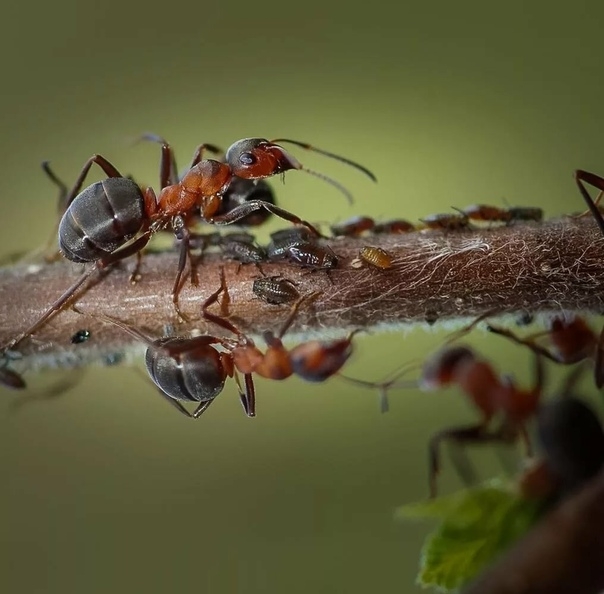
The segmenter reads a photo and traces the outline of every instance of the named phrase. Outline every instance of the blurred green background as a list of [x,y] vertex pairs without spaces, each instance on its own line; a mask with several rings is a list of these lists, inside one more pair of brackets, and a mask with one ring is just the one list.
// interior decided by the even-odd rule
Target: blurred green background
[[[225,145],[245,136],[292,137],[358,160],[378,174],[377,187],[354,171],[315,155],[297,153],[305,164],[336,177],[354,190],[357,202],[350,208],[336,192],[312,178],[294,172],[277,188],[281,205],[310,220],[340,220],[353,214],[417,217],[476,202],[541,205],[549,216],[583,208],[571,176],[576,167],[602,172],[603,54],[601,2],[410,2],[398,3],[260,2],[146,3],[58,0],[42,4],[14,3],[3,8],[0,42],[1,201],[0,252],[27,250],[45,241],[55,219],[55,190],[41,172],[39,162],[49,158],[60,175],[71,181],[87,157],[97,151],[140,180],[157,183],[158,147],[131,143],[141,132],[153,131],[171,140],[183,165],[200,141]],[[6,592],[218,592],[223,593],[412,592],[424,526],[394,524],[393,507],[427,496],[426,443],[431,431],[475,417],[457,393],[393,393],[390,414],[380,415],[376,396],[334,380],[324,385],[258,381],[259,417],[252,421],[243,416],[231,385],[200,422],[188,422],[167,407],[141,375],[128,368],[89,369],[63,398],[10,412],[15,396],[4,391],[0,409],[1,535],[0,584]],[[361,336],[349,375],[377,380],[401,363],[436,348],[444,334],[415,329],[404,335]],[[473,341],[504,370],[529,382],[531,361],[524,352],[479,335]],[[61,376],[55,372],[28,378],[34,392]],[[447,463],[441,483],[444,492],[460,485]]]

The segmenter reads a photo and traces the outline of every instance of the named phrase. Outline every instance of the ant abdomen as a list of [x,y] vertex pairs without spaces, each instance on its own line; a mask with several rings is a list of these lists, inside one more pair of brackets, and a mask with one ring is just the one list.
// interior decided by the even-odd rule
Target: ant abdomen
[[150,347],[146,350],[145,363],[149,375],[153,382],[170,398],[181,401],[198,402],[212,401],[223,389],[227,375],[219,352],[207,344],[188,351],[184,350],[177,354],[171,353],[171,347],[178,347],[190,341],[184,338],[162,338],[154,343],[160,348]]
[[92,184],[82,191],[74,200],[64,214],[59,225],[59,248],[66,258],[74,262],[92,262],[109,255],[137,234],[143,227],[145,220],[144,198],[140,187],[130,179],[121,177],[112,177]]

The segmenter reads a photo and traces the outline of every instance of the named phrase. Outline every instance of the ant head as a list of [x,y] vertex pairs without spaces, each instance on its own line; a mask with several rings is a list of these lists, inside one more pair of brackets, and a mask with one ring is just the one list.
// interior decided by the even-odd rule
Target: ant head
[[461,364],[472,362],[477,358],[474,353],[469,347],[461,346],[446,347],[437,352],[425,362],[420,381],[420,386],[426,390],[430,390],[449,385],[452,381],[456,371]]
[[302,169],[301,164],[291,155],[280,146],[265,139],[257,138],[246,138],[238,141],[231,145],[226,153],[226,160],[234,175],[247,179],[259,179],[264,178],[293,169]]

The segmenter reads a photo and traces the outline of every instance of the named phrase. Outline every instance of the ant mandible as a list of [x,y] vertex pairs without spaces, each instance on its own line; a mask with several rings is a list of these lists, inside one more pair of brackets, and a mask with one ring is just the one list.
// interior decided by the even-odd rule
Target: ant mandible
[[[123,176],[109,161],[100,155],[93,155],[85,164],[64,203],[66,210],[59,224],[59,247],[65,257],[76,263],[95,263],[75,281],[30,327],[2,347],[3,351],[14,348],[19,342],[36,331],[51,317],[65,306],[78,290],[96,271],[102,270],[129,256],[140,253],[155,232],[170,226],[180,242],[180,252],[177,272],[172,291],[173,306],[180,318],[185,319],[179,307],[178,298],[184,271],[190,255],[187,216],[197,211],[205,222],[217,225],[228,225],[242,219],[254,212],[263,209],[295,224],[306,226],[316,237],[321,235],[310,223],[271,203],[260,200],[251,200],[219,215],[223,196],[235,176],[250,180],[263,179],[295,169],[314,175],[338,188],[350,199],[348,191],[335,180],[306,168],[276,142],[287,142],[341,161],[360,170],[374,180],[375,176],[366,168],[350,160],[307,144],[287,139],[268,140],[259,138],[246,138],[235,142],[225,153],[225,162],[202,158],[205,150],[217,150],[213,145],[200,145],[196,150],[190,167],[179,181],[174,170],[175,159],[170,145],[163,141],[160,174],[161,189],[158,196],[150,187],[142,188],[132,180]],[[80,191],[86,177],[93,164],[97,164],[108,177]]]

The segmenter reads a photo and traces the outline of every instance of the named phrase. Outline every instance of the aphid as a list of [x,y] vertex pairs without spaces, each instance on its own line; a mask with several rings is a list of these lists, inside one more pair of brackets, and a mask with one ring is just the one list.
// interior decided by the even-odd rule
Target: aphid
[[375,234],[399,234],[411,232],[416,230],[415,225],[408,221],[401,219],[395,219],[376,223],[372,231]]
[[252,290],[254,294],[262,299],[268,304],[279,305],[295,302],[300,296],[295,286],[295,283],[289,279],[276,276],[259,278],[254,280]]
[[338,259],[336,255],[328,245],[321,245],[315,242],[302,242],[289,248],[286,255],[286,259],[291,262],[303,267],[315,270],[328,270],[337,267]]
[[509,215],[509,222],[518,221],[529,221],[540,222],[543,218],[543,209],[536,207],[511,207],[506,210]]
[[543,217],[543,213],[542,209],[535,207],[517,207],[501,208],[489,205],[472,205],[465,208],[460,211],[473,221],[488,222],[497,222],[510,223],[516,221],[541,221]]
[[[249,138],[235,142],[225,153],[226,163],[202,158],[206,145],[199,145],[189,169],[179,181],[175,181],[173,152],[169,144],[163,142],[160,175],[161,192],[157,196],[151,188],[142,188],[130,179],[123,177],[113,165],[100,155],[93,155],[84,166],[65,202],[67,208],[59,225],[59,246],[65,256],[75,262],[95,263],[28,328],[1,349],[9,349],[34,332],[57,312],[61,310],[94,273],[142,250],[155,232],[170,226],[181,243],[177,273],[172,291],[172,298],[176,313],[183,319],[178,302],[181,282],[190,253],[187,217],[198,210],[203,220],[216,225],[231,224],[254,212],[264,209],[295,224],[306,226],[313,235],[320,236],[319,232],[310,224],[282,208],[261,200],[247,201],[229,211],[219,215],[222,199],[234,176],[252,180],[266,178],[293,169],[301,170],[319,177],[339,189],[350,199],[348,191],[332,179],[307,169],[275,141]],[[86,177],[93,164],[97,164],[109,177],[80,191]],[[347,159],[297,141],[281,140],[324,154],[353,166],[375,179],[367,169]]]
[[222,236],[211,244],[217,245],[221,250],[224,255],[241,263],[242,264],[253,263],[257,264],[267,259],[267,253],[265,248],[256,244],[255,239],[252,235],[241,233],[235,233]]
[[469,220],[468,216],[464,214],[441,213],[439,214],[430,215],[419,220],[425,225],[423,226],[428,229],[448,231],[453,231],[467,229],[469,225]]
[[91,332],[86,329],[81,329],[72,335],[71,340],[71,344],[80,344],[85,342],[89,340],[91,336]]
[[481,204],[475,204],[460,210],[460,212],[466,215],[471,221],[492,222],[509,222],[511,218],[509,211],[505,209],[493,206]]
[[353,237],[361,235],[363,232],[372,230],[376,224],[372,218],[365,216],[354,216],[340,223],[330,226],[331,231],[334,236],[346,236]]
[[290,227],[292,228],[282,229],[270,234],[271,240],[267,247],[267,254],[270,260],[278,260],[286,257],[290,248],[299,244],[311,241],[313,237],[309,230],[304,227]]
[[364,246],[359,252],[359,256],[362,260],[375,267],[384,270],[392,267],[393,258],[392,254],[381,248],[369,246]]

